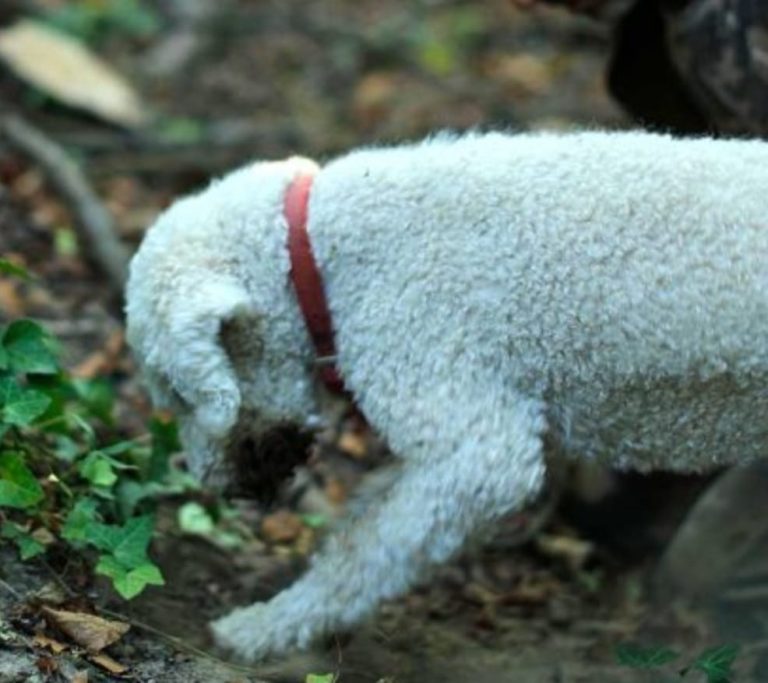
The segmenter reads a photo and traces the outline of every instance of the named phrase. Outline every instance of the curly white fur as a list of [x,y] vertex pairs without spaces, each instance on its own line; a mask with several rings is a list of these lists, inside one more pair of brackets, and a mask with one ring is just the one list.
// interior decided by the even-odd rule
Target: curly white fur
[[[404,462],[400,476],[378,503],[327,543],[303,578],[269,602],[238,610],[213,625],[219,642],[251,661],[307,643],[323,632],[355,623],[384,599],[401,594],[431,566],[451,556],[478,527],[522,506],[540,487],[544,474],[541,438],[545,431],[568,454],[604,457],[625,467],[691,470],[761,455],[768,433],[768,144],[756,141],[684,140],[649,133],[591,133],[567,134],[442,136],[412,146],[357,151],[331,162],[318,173],[310,198],[309,229],[336,329],[339,366],[361,409]],[[289,281],[282,194],[307,159],[279,163],[259,163],[233,173],[200,194],[176,203],[149,233],[132,266],[128,294],[129,339],[144,364],[155,398],[179,410],[194,470],[202,475],[216,463],[227,434],[239,420],[250,419],[256,432],[281,419],[302,419],[316,409],[311,346]],[[235,320],[242,333],[226,354],[218,338],[222,322]]]

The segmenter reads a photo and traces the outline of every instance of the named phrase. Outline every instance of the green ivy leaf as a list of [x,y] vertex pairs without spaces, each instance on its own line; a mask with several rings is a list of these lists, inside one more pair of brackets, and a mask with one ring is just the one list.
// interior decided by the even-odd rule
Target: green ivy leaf
[[148,561],[132,569],[128,569],[114,556],[101,556],[95,570],[98,573],[109,577],[118,593],[125,599],[131,599],[141,593],[147,585],[164,585],[164,579],[158,567],[152,563]]
[[112,424],[113,420],[114,392],[110,384],[102,379],[89,379],[71,379],[70,384],[77,397],[89,413],[106,424]]
[[2,408],[0,416],[5,423],[18,426],[26,426],[45,413],[51,403],[51,399],[45,394],[37,390],[21,387],[10,377],[0,378],[0,404]]
[[24,529],[10,522],[4,522],[0,530],[0,537],[13,541],[19,550],[20,558],[24,561],[41,554],[45,552],[45,546],[35,539]]
[[51,403],[51,399],[44,394],[35,390],[25,389],[15,400],[6,404],[3,408],[3,420],[11,425],[24,426],[30,424],[45,413]]
[[156,132],[158,136],[163,142],[180,145],[200,142],[205,137],[205,128],[202,122],[194,118],[180,117],[173,117],[160,121],[157,127]]
[[14,540],[19,550],[20,558],[23,562],[44,553],[46,547],[30,536],[24,536]]
[[162,494],[167,494],[169,493],[164,486],[156,482],[144,483],[131,478],[123,477],[118,483],[116,489],[116,501],[119,507],[120,514],[125,518],[131,517],[140,503],[147,498]]
[[109,3],[110,11],[109,17],[115,29],[122,31],[129,35],[147,38],[159,30],[160,24],[158,16],[148,3],[137,0],[119,0]]
[[2,339],[2,344],[8,356],[10,367],[16,372],[42,374],[56,374],[58,370],[58,363],[53,348],[53,340],[43,327],[30,320],[19,320],[14,322],[6,329]]
[[304,525],[313,529],[318,529],[322,528],[328,524],[328,519],[326,515],[315,513],[309,513],[301,516],[301,519]]
[[82,3],[62,5],[54,11],[47,12],[45,16],[46,23],[59,30],[86,42],[92,41],[98,30],[98,15],[94,9]]
[[62,538],[68,541],[82,542],[88,540],[88,532],[90,525],[98,524],[99,516],[97,510],[97,503],[94,499],[88,498],[81,498],[70,511],[61,532]]
[[108,488],[114,485],[118,477],[114,470],[111,460],[98,451],[94,451],[87,456],[78,466],[78,472],[86,479],[96,486]]
[[96,434],[95,431],[91,425],[79,415],[75,413],[68,413],[66,417],[73,427],[78,429],[83,432],[83,433],[90,442],[95,442],[96,438]]
[[22,390],[15,376],[11,373],[7,371],[0,371],[0,407],[13,398]]
[[154,521],[150,514],[130,519],[122,526],[102,524],[95,522],[88,525],[85,532],[88,542],[98,548],[111,554],[124,568],[129,569],[137,567],[147,562],[147,549],[151,539],[154,526]]
[[334,683],[336,679],[335,674],[330,673],[328,674],[307,674],[305,678],[305,683]]
[[8,275],[19,278],[26,281],[32,280],[32,277],[28,271],[23,267],[7,259],[0,258],[0,275]]
[[[125,440],[100,449],[100,452],[106,456],[112,456],[125,454],[136,448],[136,441]],[[117,461],[110,457],[110,459],[116,467],[126,469],[133,466]]]
[[152,450],[146,478],[153,480],[162,480],[169,471],[169,462],[171,455],[181,450],[177,425],[174,420],[155,417],[149,422],[149,428],[152,438]]
[[111,555],[101,555],[95,568],[95,572],[108,577],[112,579],[113,583],[117,580],[122,580],[128,571]]
[[649,669],[659,667],[669,663],[677,659],[680,655],[671,649],[664,647],[651,647],[645,648],[636,646],[629,644],[622,644],[617,647],[616,652],[617,661],[621,665],[641,669]]
[[739,645],[722,645],[722,646],[711,648],[702,653],[693,663],[691,668],[703,672],[707,677],[708,683],[727,683],[731,674],[731,666],[738,655],[739,649]]
[[159,567],[151,563],[146,563],[128,572],[123,581],[115,582],[115,586],[119,593],[128,599],[140,593],[147,585],[152,585],[163,586],[165,582]]
[[123,527],[113,551],[114,556],[126,567],[136,567],[146,563],[147,549],[151,540],[154,527],[154,520],[150,514],[129,519]]
[[96,521],[86,523],[82,533],[86,542],[102,551],[111,551],[118,541],[120,530],[119,526],[106,524]]
[[53,451],[57,458],[67,463],[72,463],[79,458],[82,452],[82,448],[79,443],[69,436],[65,434],[60,434],[55,436],[55,445]]
[[68,33],[85,42],[97,42],[114,33],[145,38],[156,32],[160,25],[158,16],[148,3],[137,0],[113,0],[95,3],[82,0],[76,3],[65,3],[46,11],[43,16],[46,23],[61,31]]
[[35,374],[26,376],[24,383],[18,382],[22,386],[37,391],[47,396],[50,402],[42,418],[45,422],[44,431],[51,434],[65,434],[71,431],[69,427],[69,419],[67,413],[72,412],[71,408],[66,404],[70,401],[66,378],[63,373],[45,375]]
[[10,360],[7,352],[3,346],[0,346],[0,371],[5,371],[9,369],[10,364]]
[[45,493],[37,480],[25,464],[21,454],[8,451],[0,454],[0,506],[22,509],[32,507],[43,499]]
[[201,504],[194,502],[187,502],[178,510],[178,522],[181,529],[188,534],[207,535],[213,532],[215,528],[215,523],[208,511]]

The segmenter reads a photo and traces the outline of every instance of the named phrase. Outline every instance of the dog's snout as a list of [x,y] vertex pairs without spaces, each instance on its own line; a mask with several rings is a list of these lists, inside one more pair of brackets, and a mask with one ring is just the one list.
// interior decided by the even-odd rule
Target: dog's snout
[[264,505],[273,503],[282,486],[291,478],[296,468],[307,461],[313,440],[313,433],[293,425],[284,424],[273,427],[259,435],[248,433],[234,435],[227,446],[225,459],[230,474],[225,492],[228,496],[251,498]]

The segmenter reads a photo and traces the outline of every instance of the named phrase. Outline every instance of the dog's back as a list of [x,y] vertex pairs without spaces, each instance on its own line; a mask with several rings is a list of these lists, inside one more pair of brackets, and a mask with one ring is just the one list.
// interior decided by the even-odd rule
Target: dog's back
[[328,166],[319,177],[311,213],[313,238],[327,270],[326,279],[342,350],[348,334],[359,341],[361,326],[375,327],[392,355],[418,359],[417,347],[456,363],[483,363],[526,393],[546,399],[550,420],[565,446],[579,452],[609,455],[630,466],[688,468],[761,454],[768,435],[768,260],[768,145],[761,142],[688,140],[634,133],[587,133],[576,135],[495,135],[436,140],[414,147],[356,152]]

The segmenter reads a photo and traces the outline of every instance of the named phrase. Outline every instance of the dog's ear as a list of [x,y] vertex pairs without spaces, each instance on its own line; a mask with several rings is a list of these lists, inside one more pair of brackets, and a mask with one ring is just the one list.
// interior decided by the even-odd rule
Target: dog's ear
[[167,317],[167,330],[159,330],[156,339],[157,350],[148,361],[148,365],[166,377],[172,389],[182,399],[198,429],[211,439],[223,439],[236,423],[240,407],[241,397],[236,375],[231,362],[222,344],[221,333],[223,326],[241,316],[248,317],[252,315],[249,299],[244,289],[235,282],[220,279],[202,283],[195,290],[188,290],[186,300],[177,302]]

